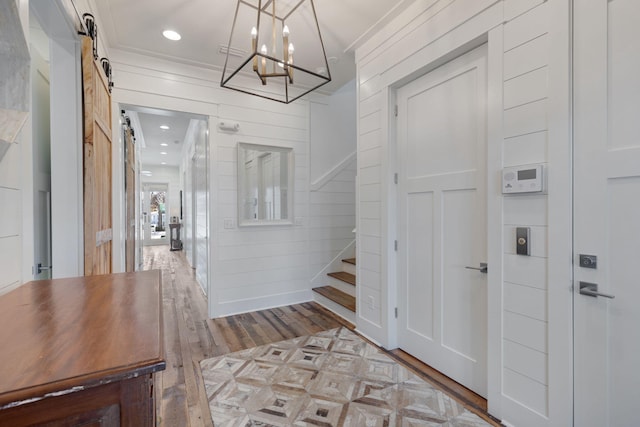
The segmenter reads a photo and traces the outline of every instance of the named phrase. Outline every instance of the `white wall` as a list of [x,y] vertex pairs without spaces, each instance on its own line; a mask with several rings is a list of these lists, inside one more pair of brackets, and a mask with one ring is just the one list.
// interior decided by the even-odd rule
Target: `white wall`
[[[31,182],[24,183],[24,177],[30,175],[31,151],[31,119],[24,124],[21,133],[0,161],[0,272],[0,293],[6,292],[18,286],[23,280],[24,271],[23,264],[23,259],[26,255],[30,260],[33,259],[32,246],[22,244],[27,238],[23,224],[23,212],[27,214],[32,210],[33,203],[26,189]],[[28,35],[28,3],[18,0],[16,10],[20,15],[23,30]],[[19,105],[23,103],[18,100],[12,99],[8,93],[10,89],[4,85],[0,85],[0,98],[8,103],[3,107],[8,108],[12,105]],[[27,85],[29,81],[29,72],[23,76]],[[1,60],[8,61],[12,60],[3,55]]]
[[[18,286],[23,281],[21,268],[22,262],[22,201],[21,166],[23,153],[31,153],[23,146],[29,142],[23,133],[18,139],[17,144],[13,144],[0,162],[0,272],[0,293],[4,293]],[[30,121],[24,127],[30,126]]]
[[310,103],[310,172],[311,184],[323,178],[323,176],[350,155],[356,151],[356,83],[354,79],[328,97],[314,97]]
[[[349,156],[345,164],[330,178],[311,188],[309,208],[310,212],[309,231],[310,242],[309,253],[310,272],[313,286],[325,286],[327,281],[325,267],[348,246],[352,243],[355,238],[356,204],[355,182],[356,176],[356,161],[355,156]],[[334,268],[340,271],[341,267],[338,263]],[[348,257],[354,255],[350,253],[343,256]]]
[[[396,299],[395,259],[392,247],[396,227],[393,177],[395,156],[393,106],[396,88],[481,43],[488,41],[489,61],[489,156],[488,160],[489,258],[489,412],[517,426],[566,425],[571,415],[571,360],[571,326],[565,311],[570,308],[571,294],[564,285],[571,267],[570,234],[565,220],[571,213],[564,201],[571,198],[567,153],[570,146],[568,112],[568,1],[546,2],[539,0],[417,0],[388,25],[357,49],[358,87],[358,165],[359,186],[358,299],[374,297],[376,308],[363,307],[357,318],[357,329],[387,346],[394,347],[396,323],[391,315]],[[550,195],[502,197],[498,180],[502,167],[533,163],[553,163],[564,172],[550,175]],[[532,257],[515,256],[514,230],[517,225],[531,227]],[[561,246],[548,248],[549,230],[552,226],[556,231],[555,238]],[[550,265],[549,254],[553,249],[563,266]],[[558,89],[552,100],[549,96],[549,85]],[[551,379],[550,372],[559,373],[558,380]],[[550,33],[550,21],[557,27]]]
[[[209,118],[210,233],[209,238],[210,279],[209,293],[210,315],[218,316],[311,300],[309,258],[310,248],[313,244],[310,234],[309,195],[310,107],[308,101],[301,100],[286,105],[219,88],[219,74],[213,71],[115,50],[110,50],[115,82],[114,102],[182,111],[203,115]],[[237,181],[236,177],[237,143],[242,142],[290,147],[294,148],[295,180],[294,208],[295,226],[237,227]],[[216,127],[220,120],[238,122],[241,128],[235,133],[223,132]],[[344,231],[353,225],[325,224],[329,227],[339,227]],[[348,180],[353,178],[352,172],[335,179]],[[353,215],[352,209],[347,209],[346,216]],[[348,141],[350,137],[338,137]]]
[[[355,227],[356,198],[355,194],[357,123],[356,83],[354,79],[328,97],[315,96],[310,103],[310,179],[309,232],[309,264],[313,287],[327,285],[326,268],[355,238],[353,231]],[[340,263],[338,262],[330,268],[341,269]]]

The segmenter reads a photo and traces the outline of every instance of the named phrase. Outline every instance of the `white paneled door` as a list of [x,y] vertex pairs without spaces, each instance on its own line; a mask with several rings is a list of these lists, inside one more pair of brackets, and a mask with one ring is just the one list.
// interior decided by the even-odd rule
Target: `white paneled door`
[[398,157],[399,171],[398,194],[398,279],[399,287],[398,340],[401,348],[483,396],[487,395],[487,276],[479,266],[487,260],[486,213],[486,103],[487,97],[486,44],[434,70],[398,90]]
[[[640,371],[637,363],[640,358],[640,281],[638,272],[640,229],[640,121],[638,115],[640,95],[640,52],[637,42],[640,38],[640,3],[636,0],[595,0],[587,2],[574,1],[574,247],[574,425],[582,427],[623,427],[640,425],[636,393],[640,384]],[[590,259],[580,261],[580,254],[596,256]],[[599,293],[603,295],[591,296],[583,293]]]

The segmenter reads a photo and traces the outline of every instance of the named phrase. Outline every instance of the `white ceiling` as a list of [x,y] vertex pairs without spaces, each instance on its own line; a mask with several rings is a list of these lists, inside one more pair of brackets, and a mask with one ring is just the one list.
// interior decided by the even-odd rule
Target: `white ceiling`
[[[100,18],[99,36],[112,48],[163,58],[182,63],[201,66],[212,69],[222,70],[226,56],[220,52],[220,47],[228,44],[237,1],[233,0],[96,0],[96,5]],[[414,0],[314,0],[315,6],[333,81],[321,89],[330,93],[338,89],[355,77],[354,50],[358,43],[386,23],[404,9],[404,5]],[[141,151],[142,167],[154,165],[179,166],[182,148],[191,117],[182,113],[128,106],[126,111],[135,111],[138,115],[140,129],[135,129],[139,136],[143,136],[145,146]],[[182,35],[182,40],[175,42],[165,39],[162,35],[164,29],[173,29]],[[170,130],[164,131],[159,128],[163,124],[170,126]],[[303,46],[305,41],[299,40],[299,44]]]
[[[198,116],[172,111],[131,106],[124,106],[125,114],[132,118],[137,143],[140,147],[140,158],[143,170],[148,166],[166,166],[179,167],[182,156],[182,151],[189,124],[192,119],[203,119]],[[160,129],[162,125],[169,126],[168,130]],[[137,116],[137,122],[132,116]]]
[[[237,0],[97,0],[95,3],[102,21],[99,36],[105,38],[109,47],[168,59],[179,62],[221,70],[224,65],[225,55],[219,52],[220,46],[227,45],[236,8]],[[333,80],[322,90],[333,92],[355,77],[354,48],[361,39],[387,22],[403,9],[403,5],[414,0],[314,0],[315,7],[328,58],[332,58],[330,68]],[[182,36],[181,41],[173,42],[166,39],[161,34],[166,28],[178,31]]]

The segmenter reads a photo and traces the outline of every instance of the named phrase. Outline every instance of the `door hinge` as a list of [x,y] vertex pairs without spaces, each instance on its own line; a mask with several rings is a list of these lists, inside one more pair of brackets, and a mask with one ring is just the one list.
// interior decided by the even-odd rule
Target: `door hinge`
[[398,249],[398,241],[396,240],[394,240],[394,250],[397,251]]
[[394,116],[397,117],[398,117],[398,105],[395,105],[394,108]]
[[395,307],[394,313],[395,315],[396,320],[398,317],[398,309],[399,308]]
[[398,173],[394,173],[394,184],[398,184]]

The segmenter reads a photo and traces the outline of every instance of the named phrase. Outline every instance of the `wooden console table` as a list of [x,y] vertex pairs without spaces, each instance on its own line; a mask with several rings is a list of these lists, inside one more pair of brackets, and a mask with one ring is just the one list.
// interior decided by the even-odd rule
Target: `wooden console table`
[[29,282],[0,298],[0,426],[64,426],[89,425],[138,427],[155,425],[153,372],[164,370],[161,276],[159,271],[142,272]]

